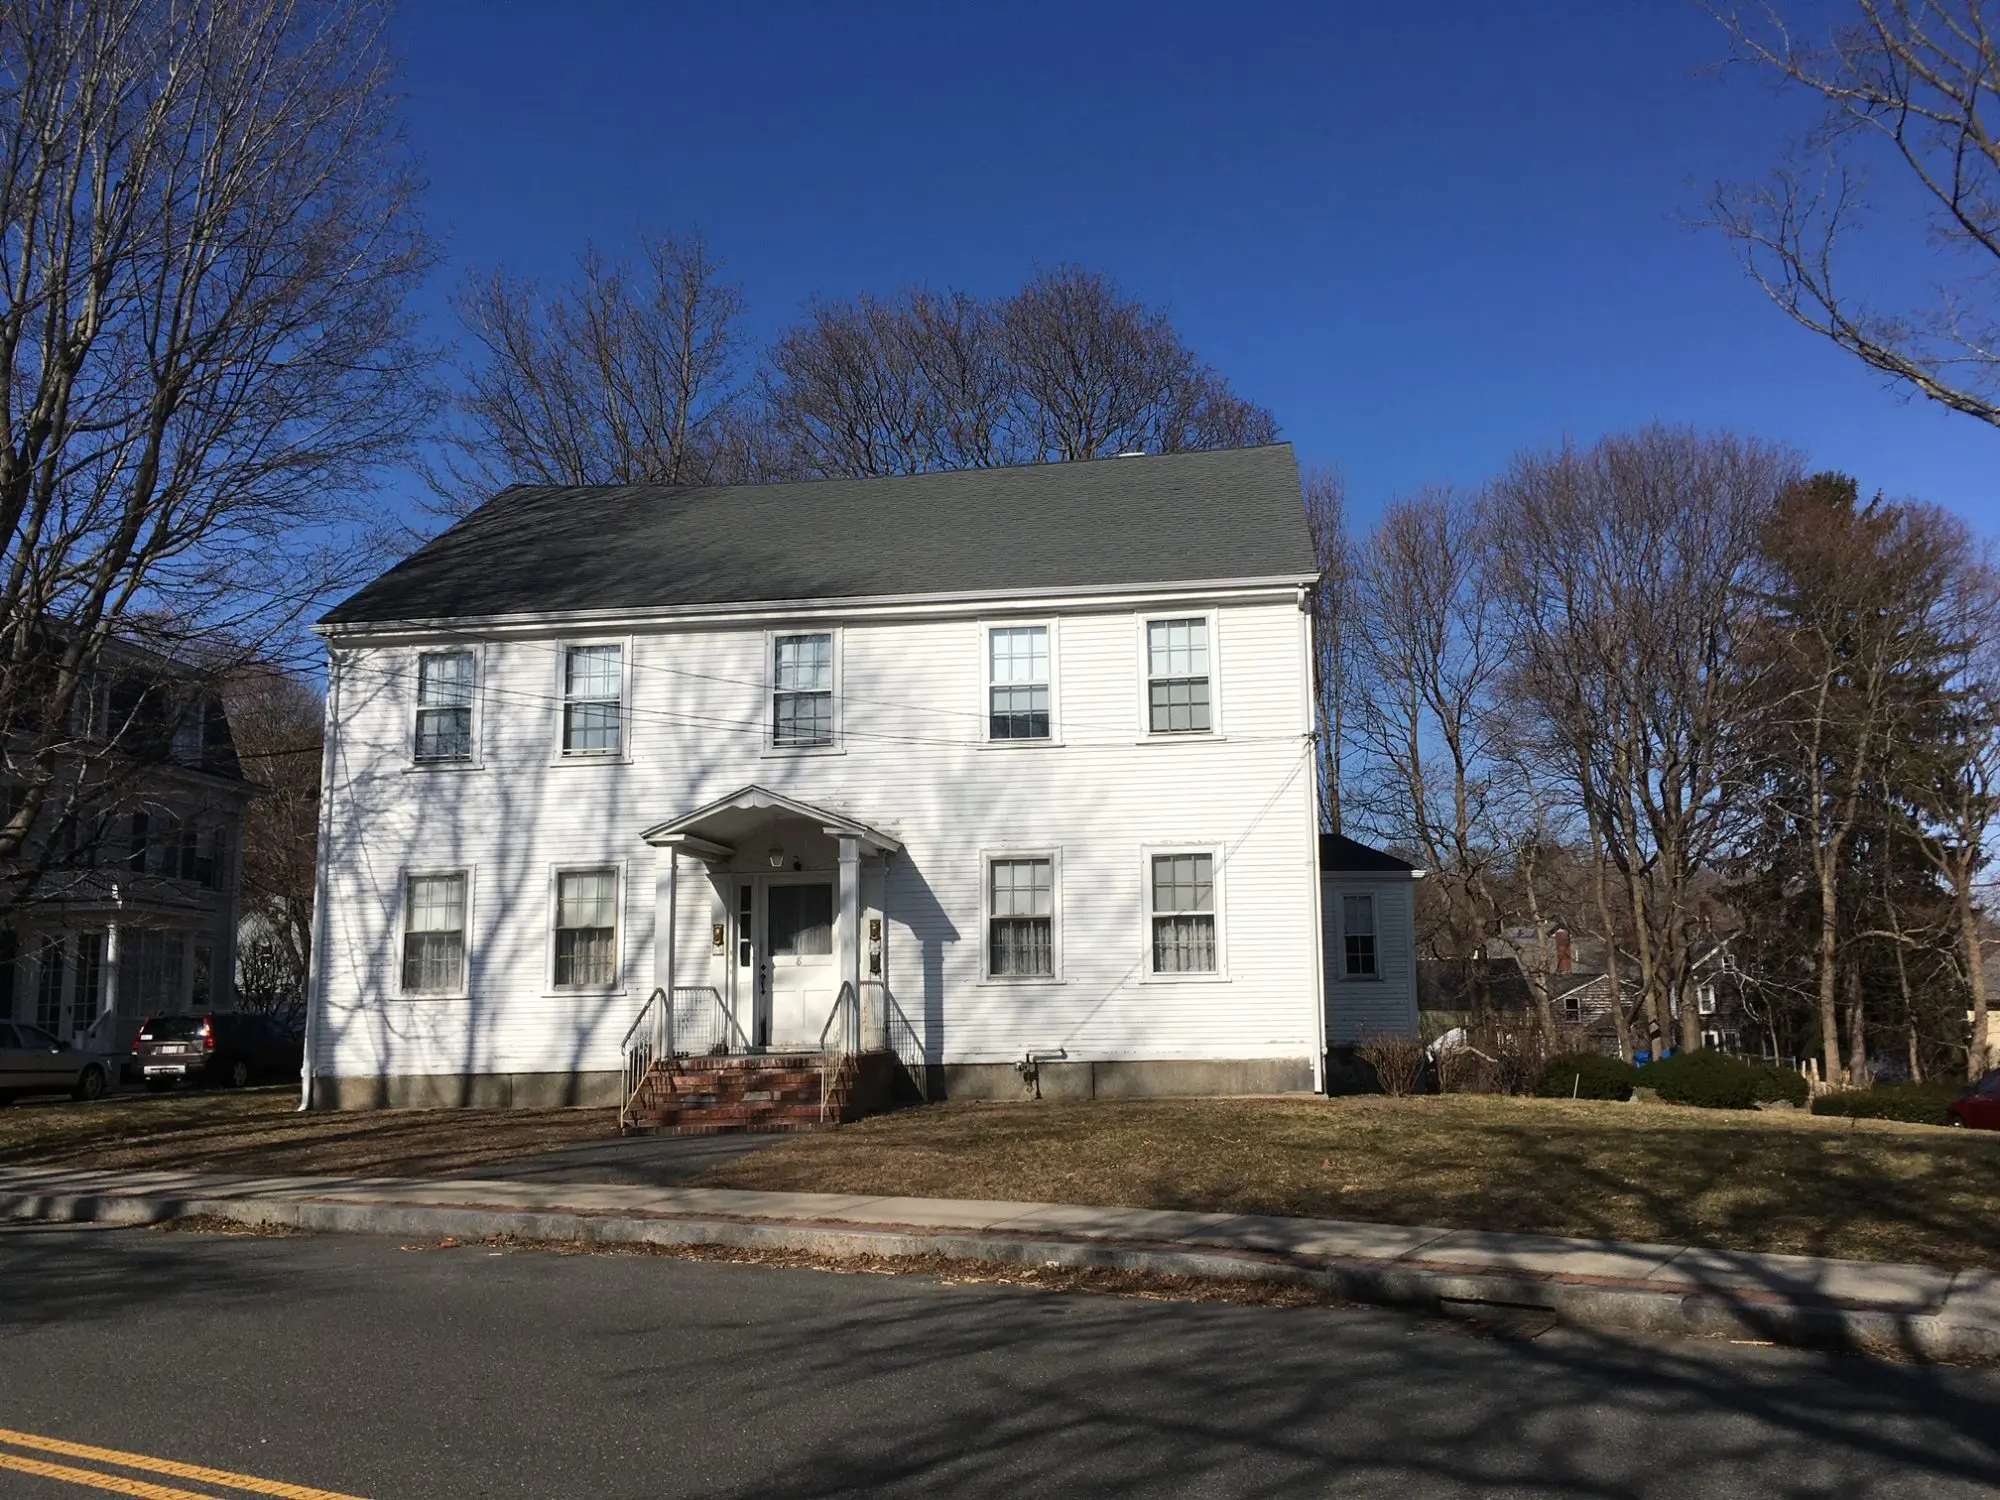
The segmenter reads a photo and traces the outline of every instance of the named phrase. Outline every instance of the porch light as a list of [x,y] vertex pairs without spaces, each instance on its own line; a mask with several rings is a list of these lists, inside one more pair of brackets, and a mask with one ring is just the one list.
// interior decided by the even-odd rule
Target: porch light
[[782,868],[785,857],[785,849],[781,846],[773,846],[766,852],[769,863],[772,868]]

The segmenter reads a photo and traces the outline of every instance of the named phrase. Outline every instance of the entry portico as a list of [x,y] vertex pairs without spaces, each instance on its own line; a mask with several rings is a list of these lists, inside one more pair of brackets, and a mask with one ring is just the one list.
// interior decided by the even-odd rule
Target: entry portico
[[[903,847],[896,837],[840,811],[811,804],[753,784],[644,832],[640,837],[656,850],[654,984],[673,998],[682,1051],[748,1052],[818,1047],[836,1004],[852,997],[850,1049],[874,1052],[887,1046],[887,1019],[879,997],[885,961],[883,907],[886,863]],[[688,919],[682,878],[683,856],[704,872],[695,890],[706,896],[708,941],[698,953],[683,950]]]

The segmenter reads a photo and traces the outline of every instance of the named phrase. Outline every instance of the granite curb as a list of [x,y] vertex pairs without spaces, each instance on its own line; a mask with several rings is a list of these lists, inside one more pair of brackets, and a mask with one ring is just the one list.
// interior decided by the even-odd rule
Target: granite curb
[[[1902,1360],[1981,1364],[2000,1362],[2000,1316],[1954,1317],[1948,1296],[1921,1310],[1858,1298],[1815,1297],[1740,1285],[1661,1287],[1635,1278],[1512,1269],[1456,1261],[1407,1258],[1391,1261],[1144,1238],[737,1214],[379,1202],[332,1196],[45,1190],[0,1187],[0,1218],[142,1226],[192,1217],[313,1231],[426,1238],[499,1238],[601,1245],[699,1245],[797,1251],[838,1258],[939,1256],[1019,1265],[1105,1268],[1183,1277],[1298,1285],[1346,1301],[1477,1320],[1537,1313],[1574,1328],[1620,1333],[1733,1339]],[[1996,1300],[1982,1282],[1982,1303]]]

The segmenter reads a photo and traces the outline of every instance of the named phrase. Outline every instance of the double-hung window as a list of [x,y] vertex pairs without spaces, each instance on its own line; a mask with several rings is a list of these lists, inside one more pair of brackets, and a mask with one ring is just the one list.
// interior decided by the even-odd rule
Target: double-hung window
[[406,876],[401,988],[405,994],[456,994],[466,989],[467,875],[459,872]]
[[563,755],[577,757],[617,757],[622,751],[622,715],[623,670],[622,647],[616,644],[571,645],[564,648],[561,747]]
[[1151,734],[1208,733],[1212,727],[1212,708],[1209,621],[1204,616],[1150,621],[1146,624],[1148,729]]
[[1343,973],[1347,978],[1370,979],[1378,977],[1374,897],[1369,894],[1344,894],[1341,898],[1341,919],[1343,950]]
[[1215,858],[1212,852],[1180,852],[1151,855],[1149,874],[1151,913],[1152,970],[1156,974],[1215,974],[1219,970],[1216,922]]
[[988,633],[989,701],[989,738],[993,741],[1050,739],[1051,731],[1049,634],[1047,625],[992,627]]
[[1048,856],[994,858],[988,861],[988,976],[994,978],[1049,978],[1055,975],[1054,924],[1054,860]]
[[615,868],[559,871],[556,881],[554,951],[554,982],[557,988],[607,988],[615,985],[617,977],[618,873]]
[[777,635],[772,638],[772,744],[774,748],[804,748],[829,747],[835,743],[835,639],[830,632]]
[[419,654],[414,759],[423,764],[463,763],[473,759],[472,719],[476,669],[474,653],[468,650],[426,652]]

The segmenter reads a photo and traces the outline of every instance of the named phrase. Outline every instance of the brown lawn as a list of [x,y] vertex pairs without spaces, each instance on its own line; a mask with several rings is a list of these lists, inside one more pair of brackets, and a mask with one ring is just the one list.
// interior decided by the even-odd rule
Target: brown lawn
[[705,1185],[1220,1210],[1556,1234],[2000,1269],[2000,1134],[1819,1118],[1795,1112],[1738,1113],[1659,1106],[1450,1095],[1442,1098],[1257,1099],[949,1105],[885,1116],[828,1135],[800,1137],[710,1171]]
[[55,1165],[108,1169],[163,1169],[262,1174],[438,1176],[617,1133],[616,1110],[465,1110],[296,1113],[296,1089],[263,1089],[238,1092],[192,1092],[161,1097],[119,1096],[94,1104],[18,1105],[0,1110],[0,1166]]

